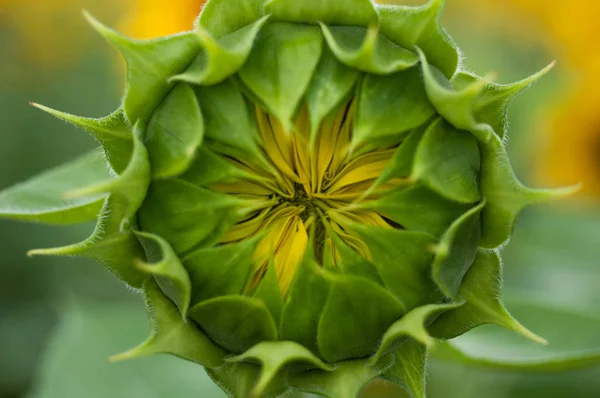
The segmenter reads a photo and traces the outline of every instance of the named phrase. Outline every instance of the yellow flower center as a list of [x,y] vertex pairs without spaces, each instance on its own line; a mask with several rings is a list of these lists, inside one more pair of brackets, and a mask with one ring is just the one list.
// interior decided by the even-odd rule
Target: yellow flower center
[[[213,186],[216,190],[247,199],[257,199],[266,204],[233,227],[222,239],[222,243],[229,243],[252,237],[261,232],[267,231],[254,254],[257,267],[254,277],[255,283],[261,279],[272,261],[274,265],[282,294],[286,294],[293,279],[297,267],[304,254],[309,243],[309,230],[315,234],[315,251],[319,260],[328,255],[334,265],[341,260],[331,234],[336,234],[339,238],[365,258],[370,256],[367,246],[352,230],[352,224],[357,223],[386,228],[395,228],[394,223],[375,211],[362,209],[358,203],[371,199],[398,182],[387,183],[370,192],[370,188],[389,163],[396,148],[382,149],[354,156],[349,152],[354,120],[354,103],[350,102],[335,117],[325,120],[316,133],[311,136],[308,112],[305,107],[298,116],[293,134],[286,132],[280,121],[256,106],[256,116],[264,151],[277,172],[270,177]],[[265,174],[248,163],[235,159],[239,166],[258,175]]]

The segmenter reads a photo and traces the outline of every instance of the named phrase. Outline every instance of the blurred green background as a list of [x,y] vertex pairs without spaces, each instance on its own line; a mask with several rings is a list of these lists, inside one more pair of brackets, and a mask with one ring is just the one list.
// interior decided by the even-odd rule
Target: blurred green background
[[[524,78],[558,57],[559,65],[552,74],[516,99],[510,110],[511,132],[508,144],[518,176],[532,185],[584,182],[585,188],[577,198],[523,212],[513,240],[504,250],[505,295],[509,308],[524,324],[550,340],[550,347],[537,347],[519,338],[487,326],[456,342],[463,352],[491,363],[501,361],[512,366],[475,365],[441,350],[433,353],[428,373],[429,396],[435,398],[515,397],[588,398],[600,397],[600,365],[590,363],[555,372],[527,371],[527,360],[581,357],[600,352],[600,197],[594,188],[600,184],[600,100],[594,102],[590,92],[600,92],[600,84],[594,80],[600,53],[596,43],[578,50],[570,47],[569,28],[575,37],[582,28],[559,19],[573,18],[580,24],[595,24],[574,15],[562,15],[555,6],[561,1],[533,1],[521,10],[510,0],[484,0],[474,7],[471,0],[450,0],[445,20],[449,30],[468,57],[465,63],[478,74],[495,73],[503,84]],[[74,398],[199,397],[224,397],[199,367],[174,358],[159,357],[109,365],[107,357],[131,347],[146,337],[148,327],[141,300],[93,262],[60,258],[26,258],[27,249],[67,244],[87,237],[94,225],[63,229],[0,220],[0,397]],[[87,135],[28,106],[30,100],[79,115],[101,117],[118,107],[124,71],[114,51],[84,25],[79,10],[85,7],[108,23],[141,38],[189,28],[201,5],[199,0],[124,0],[0,0],[0,190],[97,146]],[[379,383],[366,390],[365,397],[403,397],[403,392]],[[570,1],[571,7],[581,7],[583,14],[600,15],[596,1]],[[555,7],[554,20],[548,20],[546,8]],[[579,60],[577,51],[589,52]]]

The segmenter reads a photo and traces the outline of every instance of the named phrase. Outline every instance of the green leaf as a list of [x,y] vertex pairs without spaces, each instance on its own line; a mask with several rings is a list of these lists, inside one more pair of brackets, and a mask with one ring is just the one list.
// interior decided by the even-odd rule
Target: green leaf
[[361,278],[345,275],[328,274],[327,278],[331,281],[328,297],[319,322],[317,335],[318,343],[322,357],[328,362],[336,362],[356,358],[366,357],[375,352],[383,334],[389,327],[405,313],[404,305],[384,288],[370,281]]
[[75,160],[45,172],[29,180],[16,185],[5,190],[0,193],[0,218],[4,218],[48,223],[53,224],[71,224],[89,221],[96,219],[102,207],[106,195],[100,194],[88,197],[65,198],[64,194],[68,192],[94,182],[100,182],[110,178],[109,170],[103,154],[99,151],[94,151]]
[[528,330],[511,316],[501,300],[501,292],[502,270],[500,259],[497,253],[480,249],[474,262],[465,276],[459,291],[459,296],[466,300],[465,304],[457,309],[449,311],[443,314],[431,325],[430,332],[433,336],[445,339],[452,339],[480,325],[487,324],[495,324],[522,335],[537,343],[546,344],[545,340]]
[[251,55],[239,72],[242,81],[266,106],[269,112],[280,120],[289,133],[292,128],[292,121],[300,102],[308,87],[320,58],[322,49],[322,37],[318,27],[286,23],[273,23],[264,27],[260,33],[254,45]]
[[330,26],[320,23],[321,29],[330,49],[340,61],[348,66],[362,71],[379,75],[385,75],[405,70],[415,65],[418,61],[416,54],[398,46],[379,33],[378,26],[372,25],[368,29],[356,26]]
[[219,241],[226,230],[235,224],[242,215],[241,210],[243,202],[230,196],[207,189],[199,187],[178,179],[154,181],[150,186],[146,200],[138,213],[140,224],[143,230],[159,235],[169,242],[177,254],[181,255],[199,245],[209,246]]
[[260,377],[257,381],[250,395],[253,397],[262,397],[264,392],[271,382],[287,367],[293,364],[297,366],[301,365],[305,368],[313,370],[318,369],[329,371],[335,370],[335,366],[326,364],[304,347],[296,343],[287,341],[280,342],[263,342],[258,344],[242,354],[232,358],[228,358],[228,362],[238,362],[259,363],[261,367]]
[[127,166],[133,150],[133,141],[131,137],[131,129],[126,120],[121,108],[107,117],[98,119],[79,117],[55,110],[38,104],[32,103],[33,106],[81,129],[87,132],[95,138],[102,146],[106,155],[106,158],[113,169],[117,174],[121,174]]
[[213,342],[194,324],[182,318],[180,310],[167,298],[154,280],[148,280],[143,286],[146,302],[148,315],[152,326],[152,332],[149,338],[141,344],[129,350],[111,357],[111,361],[119,361],[165,353],[170,354],[207,367],[221,367],[227,352]]
[[100,194],[109,194],[100,215],[95,229],[92,235],[83,242],[63,247],[48,249],[39,249],[30,251],[29,255],[78,256],[94,259],[106,267],[118,277],[132,287],[139,288],[147,276],[134,268],[133,264],[136,259],[144,258],[143,250],[131,230],[134,218],[146,195],[150,179],[150,166],[147,152],[139,138],[141,134],[138,123],[133,130],[134,149],[128,166],[118,178],[113,179],[69,192],[68,196],[73,198],[88,197],[94,197]]
[[373,147],[372,141],[392,136],[399,142],[401,137],[411,130],[423,124],[434,115],[435,111],[431,105],[422,84],[419,69],[415,67],[410,69],[387,76],[368,75],[362,83],[358,103],[356,124],[351,145],[354,149],[363,146]]
[[[516,342],[514,337],[509,338],[502,334],[498,333],[498,329],[493,329],[482,326],[473,337],[454,342],[448,342],[436,348],[434,355],[434,359],[455,363],[462,363],[486,368],[497,369],[504,372],[510,370],[522,371],[529,373],[547,373],[551,374],[587,368],[600,363],[600,348],[581,350],[577,352],[548,352],[547,355],[542,355],[538,352],[532,355],[531,350],[524,349],[522,342]],[[490,350],[491,345],[494,349]]]
[[366,244],[373,258],[373,262],[386,286],[404,305],[407,311],[427,303],[439,301],[440,296],[431,278],[431,264],[433,260],[433,249],[436,243],[435,238],[425,233],[412,231],[387,229],[363,226],[354,227]]
[[298,266],[283,309],[280,331],[280,340],[287,340],[296,342],[307,348],[316,355],[320,355],[317,340],[317,332],[320,318],[329,295],[330,281],[325,278],[323,269],[316,263],[311,250],[307,250],[302,261]]
[[318,129],[323,119],[348,97],[359,76],[359,72],[355,69],[347,66],[338,61],[337,59],[328,47],[324,47],[315,73],[306,93],[306,97],[311,125],[311,143],[316,139]]
[[[547,347],[534,344],[499,328],[483,327],[452,341],[454,347],[463,353],[450,349],[436,350],[438,358],[449,351],[451,358],[470,363],[476,362],[487,367],[527,372],[559,372],[592,365],[600,359],[600,343],[597,332],[598,317],[595,305],[598,298],[598,290],[596,286],[596,259],[600,251],[594,233],[600,224],[596,213],[592,209],[563,211],[559,212],[546,210],[531,212],[523,219],[510,244],[503,252],[506,263],[504,268],[505,298],[508,307],[515,316],[526,320],[529,325],[549,340]],[[482,346],[493,339],[494,345]]]
[[393,366],[394,358],[391,354],[384,357],[375,365],[369,365],[366,360],[356,360],[343,362],[333,371],[315,371],[303,373],[290,373],[287,378],[287,382],[291,388],[308,393],[312,393],[331,398],[356,398],[358,394],[368,382],[380,376]]
[[242,353],[258,343],[266,341],[272,341],[277,339],[277,329],[273,319],[262,300],[250,297],[236,296],[220,296],[203,302],[194,306],[190,310],[189,315],[215,343],[233,353]]
[[248,58],[253,47],[254,41],[260,30],[270,16],[266,16],[251,24],[225,36],[218,40],[212,37],[210,33],[201,28],[197,30],[198,39],[203,49],[201,53],[185,72],[172,78],[175,81],[183,81],[191,84],[204,85],[211,85],[218,84],[238,71]]
[[116,178],[110,178],[102,182],[96,183],[91,182],[87,186],[69,191],[64,194],[66,197],[71,198],[94,196],[100,194],[108,194],[119,197],[125,205],[122,212],[116,214],[114,218],[119,218],[119,221],[124,222],[130,225],[132,223],[132,219],[144,200],[150,180],[150,163],[147,149],[143,144],[141,140],[142,133],[140,125],[138,122],[131,133],[133,140],[133,150],[126,169]]
[[454,361],[450,362],[439,360],[432,355],[428,365],[428,372],[429,376],[427,384],[428,392],[431,397],[445,397],[449,391],[455,396],[463,398],[550,398],[596,397],[600,392],[600,366],[592,366],[580,369],[562,372],[533,372],[515,369],[496,369],[483,366],[475,366]]
[[196,151],[200,146],[203,140],[203,133],[204,125],[198,102],[193,90],[185,84],[177,84],[165,98],[153,114],[151,118],[145,133],[145,143],[150,158],[153,178],[166,178],[176,176],[186,171],[196,155]]
[[379,18],[371,0],[333,0],[325,2],[317,0],[306,0],[300,3],[294,0],[269,0],[265,5],[265,12],[272,15],[275,20],[290,22],[314,24],[318,22],[335,25],[351,25],[368,26],[378,24]]
[[[119,303],[114,301],[106,302],[94,301],[77,296],[66,305],[61,306],[61,320],[57,327],[50,332],[48,343],[40,354],[38,371],[34,376],[33,386],[27,396],[33,398],[130,398],[140,393],[148,396],[222,398],[227,396],[217,387],[197,364],[172,357],[163,355],[138,361],[130,361],[114,364],[106,360],[108,356],[132,344],[144,334],[147,328],[147,321],[143,313],[141,301],[127,301]],[[172,308],[177,317],[181,321],[176,309]]]
[[192,284],[192,305],[196,304],[206,300],[221,296],[230,295],[244,294],[251,273],[255,271],[256,265],[253,256],[257,246],[263,236],[261,233],[251,239],[246,239],[239,242],[201,249],[193,252],[183,258],[183,263],[189,274]]
[[140,119],[146,124],[156,108],[162,101],[165,96],[175,84],[167,82],[169,78],[182,72],[198,54],[200,48],[194,33],[183,33],[178,35],[157,39],[142,41],[127,38],[108,28],[95,19],[90,14],[84,13],[89,22],[102,36],[119,50],[127,62],[128,79],[127,90],[123,106],[124,114],[133,125]]
[[200,14],[198,21],[198,28],[206,30],[216,38],[220,38],[226,35],[237,31],[253,23],[259,19],[264,15],[262,11],[264,0],[208,0],[204,6]]
[[423,50],[432,64],[441,71],[448,78],[453,76],[459,64],[460,55],[457,48],[448,35],[440,26],[440,17],[445,0],[431,0],[428,4],[418,7],[397,6],[389,5],[379,5],[377,8],[380,15],[382,33],[395,43],[407,49],[413,49],[416,45]]
[[479,205],[470,210],[453,223],[443,236],[436,248],[436,253],[432,268],[433,279],[442,292],[448,297],[455,298],[458,293],[460,286],[464,276],[473,262],[477,253],[481,233],[480,214],[485,205],[485,201]]
[[493,368],[521,370],[535,372],[555,372],[581,368],[600,363],[600,340],[597,335],[597,325],[600,319],[595,313],[586,313],[577,308],[561,307],[543,300],[515,296],[508,300],[508,304],[514,314],[524,319],[548,338],[549,344],[545,346],[533,343],[503,329],[490,327],[482,327],[448,342],[446,347],[440,347],[440,352],[437,357],[446,358]]
[[139,270],[153,276],[161,290],[169,299],[175,303],[181,314],[183,319],[185,320],[190,303],[192,287],[188,274],[170,245],[163,239],[156,235],[137,231],[134,232],[144,249],[146,256],[146,261],[136,261],[136,265]]
[[468,210],[470,206],[447,200],[420,184],[413,185],[401,185],[377,199],[368,201],[359,206],[376,210],[410,231],[422,231],[439,238],[454,221]]
[[480,154],[477,140],[468,132],[458,130],[441,119],[439,119],[429,127],[420,143],[415,155],[411,178],[416,181],[420,181],[434,191],[448,199],[463,203],[474,203],[482,197],[479,191],[480,165]]
[[558,307],[576,308],[590,314],[596,311],[595,303],[600,302],[600,291],[597,287],[597,260],[600,256],[600,247],[597,243],[597,232],[600,227],[600,214],[594,206],[575,206],[557,209],[554,205],[536,208],[521,219],[509,245],[503,248],[502,254],[506,264],[504,275],[507,290],[506,295],[510,298],[513,292],[520,295],[526,293]]
[[[600,248],[596,243],[600,218],[594,208],[581,207],[560,210],[545,206],[528,212],[522,217],[509,245],[503,249],[504,269],[504,298],[510,312],[548,340],[548,346],[538,345],[510,332],[492,325],[481,327],[451,341],[452,346],[445,344],[436,347],[431,354],[428,389],[432,395],[443,396],[443,391],[452,391],[454,395],[468,397],[491,396],[495,398],[534,398],[553,397],[562,398],[596,396],[600,390],[598,355],[598,321],[596,304],[600,298],[597,286],[597,260]],[[452,381],[468,378],[468,387]]]
[[395,360],[393,364],[381,377],[403,387],[409,393],[411,398],[425,398],[426,394],[425,390],[426,378],[427,352],[427,347],[419,342],[412,340],[408,340],[397,349],[393,353]]

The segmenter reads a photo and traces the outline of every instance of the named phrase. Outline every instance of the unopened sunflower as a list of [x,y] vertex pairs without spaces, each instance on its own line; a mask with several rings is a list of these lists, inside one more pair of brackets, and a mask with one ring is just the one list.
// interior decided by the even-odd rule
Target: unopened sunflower
[[511,85],[497,85],[459,69],[459,51],[437,22],[444,1],[434,0],[422,7],[374,5],[370,0],[210,0],[202,10],[196,30],[147,42],[128,39],[89,17],[93,26],[122,53],[128,64],[128,88],[121,108],[105,119],[84,119],[37,105],[44,110],[91,133],[102,144],[103,152],[94,152],[4,192],[0,198],[0,215],[12,218],[60,224],[99,220],[91,238],[67,247],[35,250],[30,253],[95,258],[130,286],[144,292],[154,331],[147,341],[114,360],[167,352],[197,363],[232,397],[277,397],[292,391],[312,392],[331,397],[355,397],[365,384],[378,377],[401,385],[417,397],[423,397],[427,348],[437,339],[450,339],[484,323],[496,323],[541,343],[545,342],[511,318],[500,300],[501,265],[496,249],[509,239],[517,214],[527,205],[563,195],[568,191],[533,190],[519,183],[512,172],[503,143],[506,127],[504,116],[509,100],[545,72]]

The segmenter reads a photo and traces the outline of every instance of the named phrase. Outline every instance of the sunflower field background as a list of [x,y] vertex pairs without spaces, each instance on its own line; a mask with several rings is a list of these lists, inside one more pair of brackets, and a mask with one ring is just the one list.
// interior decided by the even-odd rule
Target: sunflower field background
[[[518,222],[514,243],[504,247],[505,300],[512,313],[530,321],[526,326],[551,341],[549,347],[538,347],[489,325],[455,342],[466,355],[460,356],[443,346],[433,351],[428,380],[430,398],[517,398],[522,397],[591,398],[600,396],[600,197],[600,28],[600,2],[593,0],[447,0],[445,26],[469,56],[468,63],[478,75],[493,74],[500,83],[516,81],[534,73],[553,60],[558,60],[555,69],[532,90],[521,93],[509,110],[512,132],[508,145],[518,176],[532,186],[562,186],[582,183],[581,191],[568,200],[526,211]],[[166,356],[109,365],[107,357],[128,348],[146,336],[147,322],[140,297],[126,291],[101,267],[90,262],[60,258],[27,258],[24,253],[31,248],[59,245],[86,237],[93,225],[71,228],[43,227],[0,220],[0,398],[93,398],[182,397],[225,398],[198,366]],[[73,113],[101,117],[118,106],[125,70],[117,54],[86,26],[80,12],[82,8],[134,38],[150,38],[190,29],[202,5],[202,0],[0,0],[0,190],[95,146],[92,139],[28,106],[30,100]],[[580,358],[570,366],[531,371],[526,360]],[[365,397],[404,397],[405,392],[377,383],[365,391]],[[419,4],[425,1],[406,1],[401,3]]]

